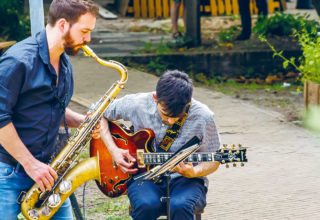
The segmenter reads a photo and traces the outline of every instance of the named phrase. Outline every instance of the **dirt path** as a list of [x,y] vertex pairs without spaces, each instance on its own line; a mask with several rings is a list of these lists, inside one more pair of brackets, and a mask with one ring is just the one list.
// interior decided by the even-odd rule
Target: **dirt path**
[[[210,91],[204,88],[196,87],[194,91],[194,98],[208,105],[215,113],[216,124],[221,135],[222,143],[229,144],[241,144],[248,148],[248,157],[249,161],[246,166],[227,169],[221,166],[218,171],[209,176],[210,184],[208,195],[208,204],[202,219],[319,219],[320,193],[319,189],[320,181],[320,164],[317,157],[320,153],[319,139],[303,128],[287,122],[280,113],[257,106],[247,101],[237,99],[215,92]],[[84,103],[97,101],[112,83],[119,79],[117,72],[102,66],[90,59],[77,57],[72,59],[75,75],[75,88],[74,99]],[[129,70],[129,76],[126,89],[120,92],[119,97],[129,93],[154,91],[157,77],[134,70]],[[87,195],[91,199],[99,194],[98,189],[93,190],[94,195]],[[107,218],[102,213],[99,219]]]

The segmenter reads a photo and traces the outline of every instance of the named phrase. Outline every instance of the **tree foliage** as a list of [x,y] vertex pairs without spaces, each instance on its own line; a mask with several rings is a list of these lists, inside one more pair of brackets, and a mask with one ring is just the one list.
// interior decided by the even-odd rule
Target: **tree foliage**
[[30,35],[30,22],[29,15],[24,10],[24,0],[1,0],[0,3],[0,41],[13,40],[19,41],[25,38],[29,35]]

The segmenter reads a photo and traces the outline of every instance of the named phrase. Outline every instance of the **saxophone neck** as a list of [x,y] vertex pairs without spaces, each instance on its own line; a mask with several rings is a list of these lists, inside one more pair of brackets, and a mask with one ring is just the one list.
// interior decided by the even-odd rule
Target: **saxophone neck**
[[116,69],[119,73],[121,78],[120,79],[119,84],[125,84],[127,81],[128,75],[127,68],[122,64],[116,61],[111,60],[107,61],[104,60],[98,57],[90,47],[86,45],[83,45],[82,47],[85,56],[90,56],[102,65],[112,68]]

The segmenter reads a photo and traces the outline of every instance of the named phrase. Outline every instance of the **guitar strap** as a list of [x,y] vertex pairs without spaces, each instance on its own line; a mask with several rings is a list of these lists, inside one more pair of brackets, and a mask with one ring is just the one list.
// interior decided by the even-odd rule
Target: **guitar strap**
[[180,132],[181,128],[185,121],[188,115],[190,109],[191,103],[188,103],[188,104],[186,107],[185,115],[166,130],[166,133],[161,143],[160,144],[159,148],[165,151],[168,151],[175,139],[176,138],[177,138]]

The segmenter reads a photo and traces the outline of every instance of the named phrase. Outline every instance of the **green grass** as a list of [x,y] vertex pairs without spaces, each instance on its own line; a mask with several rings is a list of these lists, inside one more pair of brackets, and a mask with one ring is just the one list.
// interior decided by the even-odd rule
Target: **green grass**
[[128,220],[132,218],[129,215],[128,206],[129,208],[129,201],[127,197],[126,196],[122,196],[117,198],[108,198],[106,197],[101,199],[101,197],[97,196],[99,197],[91,198],[88,202],[87,220],[88,219],[102,219],[100,218],[111,220]]

